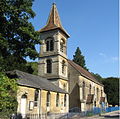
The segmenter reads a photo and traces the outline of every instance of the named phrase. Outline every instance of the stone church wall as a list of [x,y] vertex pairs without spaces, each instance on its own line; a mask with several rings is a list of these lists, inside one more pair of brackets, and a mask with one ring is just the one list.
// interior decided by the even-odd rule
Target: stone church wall
[[69,86],[69,91],[70,95],[69,96],[69,108],[71,109],[75,107],[80,107],[80,103],[79,96],[80,96],[79,93],[80,95],[78,83],[79,72],[73,68],[69,63],[68,65],[68,72]]
[[39,90],[40,94],[39,92],[39,96],[37,106],[33,106],[30,110],[30,102],[33,102],[34,104],[34,99],[35,91],[36,89],[28,87],[20,86],[19,87],[17,99],[18,101],[18,108],[17,112],[19,113],[20,112],[23,105],[21,105],[21,98],[23,94],[26,94],[27,96],[26,112],[26,114],[44,114],[48,112],[53,113],[63,113],[68,112],[68,105],[69,107],[68,100],[69,100],[68,97],[69,97],[67,93],[66,96],[66,106],[64,106],[64,98],[65,94],[59,93],[58,92],[59,96],[59,103],[57,107],[56,104],[56,98],[57,92],[54,92],[50,91],[50,105],[51,106],[47,107],[47,92],[49,91],[43,90]]

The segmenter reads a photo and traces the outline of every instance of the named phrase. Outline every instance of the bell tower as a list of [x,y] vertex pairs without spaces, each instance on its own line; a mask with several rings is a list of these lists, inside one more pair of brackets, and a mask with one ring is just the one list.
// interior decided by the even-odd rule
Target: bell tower
[[60,19],[55,3],[53,3],[47,23],[39,32],[40,32],[41,42],[40,53],[39,57],[38,70],[38,75],[46,78],[56,85],[65,90],[68,91],[68,70],[67,53],[67,40],[69,37],[69,35],[62,26]]

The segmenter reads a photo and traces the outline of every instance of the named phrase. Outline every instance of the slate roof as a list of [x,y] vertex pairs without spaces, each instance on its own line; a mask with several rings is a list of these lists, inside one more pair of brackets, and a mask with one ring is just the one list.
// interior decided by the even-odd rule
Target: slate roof
[[74,68],[83,76],[98,84],[103,86],[103,84],[102,84],[96,80],[96,78],[89,72],[77,64],[70,60],[68,60],[68,63]]
[[93,103],[94,95],[95,94],[88,94],[86,103],[89,104]]
[[48,20],[46,26],[42,28],[39,32],[43,32],[56,29],[59,29],[67,35],[68,38],[69,36],[69,35],[65,30],[62,25],[61,22],[58,12],[57,8],[55,3],[53,3],[50,13],[49,18],[48,16]]
[[24,72],[18,70],[14,70],[12,71],[8,71],[7,73],[8,77],[12,77],[20,79],[21,80],[16,81],[18,82],[18,85],[26,86],[36,88],[50,91],[62,93],[67,93],[67,92],[55,85],[49,81],[45,78],[44,78],[34,75]]

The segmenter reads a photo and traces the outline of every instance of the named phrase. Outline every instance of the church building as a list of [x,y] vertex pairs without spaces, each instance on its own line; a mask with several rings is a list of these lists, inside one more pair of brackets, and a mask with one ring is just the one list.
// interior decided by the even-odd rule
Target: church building
[[[69,35],[63,27],[61,23],[60,19],[56,6],[56,4],[53,4],[48,18],[47,24],[43,28],[39,30],[41,41],[40,51],[38,65],[38,76],[37,76],[20,71],[16,70],[8,72],[7,75],[11,78],[19,78],[18,82],[19,90],[17,95],[18,105],[18,112],[22,114],[23,118],[27,114],[34,114],[55,113],[65,113],[69,112],[70,109],[79,108],[81,112],[82,111],[85,111],[90,110],[95,107],[101,107],[101,103],[102,104],[106,105],[107,103],[106,95],[104,92],[104,85],[98,82],[92,74],[84,69],[83,68],[67,58],[67,41],[70,36]],[[68,51],[69,53],[69,48]]]
[[82,111],[90,110],[94,107],[100,107],[102,102],[107,103],[106,96],[104,92],[104,86],[96,80],[94,76],[89,72],[84,69],[83,68],[67,58],[67,40],[70,36],[69,35],[63,27],[61,23],[59,15],[55,4],[53,4],[50,14],[48,18],[47,24],[39,31],[40,33],[41,38],[42,42],[40,49],[40,54],[39,58],[40,58],[38,66],[38,75],[46,78],[51,82],[64,90],[69,92],[69,109],[77,107]]

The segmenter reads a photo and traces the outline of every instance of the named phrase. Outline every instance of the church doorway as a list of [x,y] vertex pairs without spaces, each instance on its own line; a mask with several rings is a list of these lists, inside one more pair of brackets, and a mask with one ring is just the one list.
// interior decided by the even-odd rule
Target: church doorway
[[21,104],[20,111],[23,119],[24,117],[25,119],[26,114],[27,102],[27,95],[25,94],[24,93],[21,97]]

